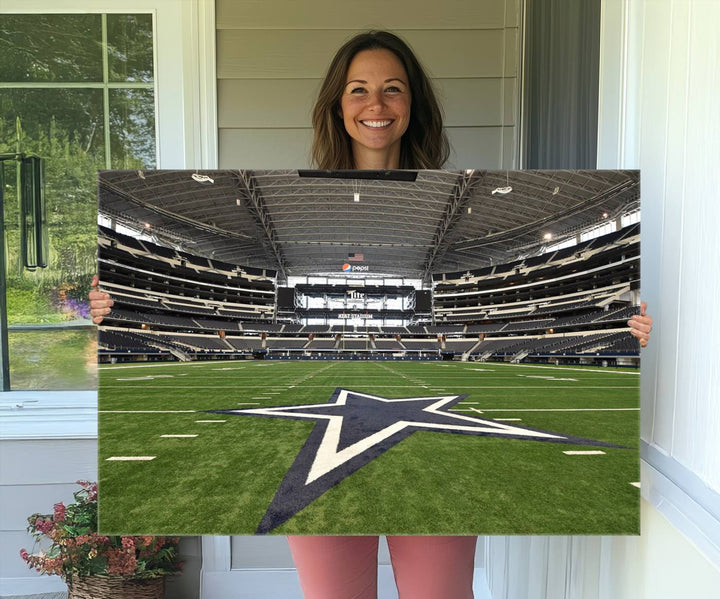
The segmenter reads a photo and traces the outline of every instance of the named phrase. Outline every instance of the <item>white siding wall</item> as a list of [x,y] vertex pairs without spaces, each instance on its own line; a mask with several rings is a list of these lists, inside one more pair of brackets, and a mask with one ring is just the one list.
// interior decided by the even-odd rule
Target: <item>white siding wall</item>
[[520,62],[520,0],[451,0],[444,2],[421,0],[339,2],[331,0],[264,2],[245,0],[217,0],[217,47],[219,168],[308,168],[311,137],[310,115],[320,82],[336,49],[357,32],[373,28],[394,30],[409,42],[437,84],[446,117],[447,131],[453,151],[447,168],[511,168],[516,164],[517,144],[518,82]]
[[718,161],[720,154],[720,30],[720,3],[713,0],[655,0],[634,4],[630,23],[634,29],[642,27],[641,44],[632,49],[631,59],[638,65],[637,86],[626,91],[636,109],[628,115],[626,136],[637,138],[637,148],[623,159],[642,169],[643,205],[643,270],[647,273],[649,300],[657,305],[658,337],[647,358],[651,366],[644,381],[642,438],[696,474],[709,486],[720,494],[720,400],[720,362],[717,357],[720,316],[714,302],[720,293],[720,244],[717,237],[720,220]]
[[720,3],[715,0],[605,0],[603,6],[599,143],[599,168],[641,168],[643,212],[642,259],[643,295],[655,320],[653,339],[643,354],[642,399],[643,489],[641,537],[595,538],[591,537],[516,539],[492,538],[487,541],[487,564],[493,599],[624,599],[717,598],[720,580],[720,362],[717,357],[720,321],[715,303],[720,292],[719,189],[717,158],[720,154],[720,32]]
[[[0,577],[4,584],[16,583],[15,589],[32,588],[31,581],[37,577],[19,557],[20,548],[32,549],[32,538],[26,533],[27,517],[33,513],[52,513],[54,503],[62,501],[66,503],[73,501],[72,493],[80,488],[74,483],[79,479],[97,480],[96,455],[97,441],[93,439],[55,440],[18,440],[0,440],[0,502],[3,506],[0,515]],[[66,587],[58,577],[46,577],[38,583],[46,590],[62,590]]]

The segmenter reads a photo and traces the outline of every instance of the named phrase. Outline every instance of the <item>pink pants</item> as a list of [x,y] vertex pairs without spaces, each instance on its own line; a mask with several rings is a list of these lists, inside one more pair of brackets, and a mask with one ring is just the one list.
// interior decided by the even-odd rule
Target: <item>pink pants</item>
[[[377,566],[378,536],[289,536],[288,541],[299,576],[305,599],[377,599]],[[387,536],[388,543],[399,599],[473,599],[472,585],[476,536]]]

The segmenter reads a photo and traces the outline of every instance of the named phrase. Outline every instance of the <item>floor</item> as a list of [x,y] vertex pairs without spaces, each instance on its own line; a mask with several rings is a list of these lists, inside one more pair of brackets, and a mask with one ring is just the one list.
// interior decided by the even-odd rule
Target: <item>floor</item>
[[[222,591],[209,595],[202,599],[303,599],[296,574],[293,569],[272,571],[250,570],[243,573],[242,581],[235,579],[232,590]],[[378,576],[378,599],[399,599],[395,585],[391,567],[387,565],[380,565]],[[476,568],[473,587],[475,599],[492,599],[486,581],[485,571],[481,568]],[[39,594],[16,594],[8,595],[0,592],[0,599],[67,599],[67,592],[50,592]]]

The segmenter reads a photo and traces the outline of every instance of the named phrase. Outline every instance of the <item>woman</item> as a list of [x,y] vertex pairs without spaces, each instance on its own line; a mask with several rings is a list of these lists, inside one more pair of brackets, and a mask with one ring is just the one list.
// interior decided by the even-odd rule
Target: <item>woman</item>
[[[360,34],[351,39],[337,52],[324,79],[312,117],[314,132],[312,154],[315,165],[322,169],[441,169],[449,154],[449,146],[442,127],[442,115],[429,79],[409,47],[396,35],[381,31]],[[372,599],[376,598],[378,537],[336,536],[293,536],[288,539],[306,599]],[[388,543],[400,599],[471,599],[476,536],[393,537],[389,536]],[[90,295],[92,320],[98,324],[113,304],[108,294],[93,290]],[[653,320],[646,315],[644,302],[641,313],[630,321],[631,332],[645,347]]]
[[[442,127],[442,115],[429,79],[409,47],[395,35],[380,31],[357,35],[339,49],[330,65],[321,88],[313,113],[314,141],[312,151],[313,160],[319,169],[378,169],[389,168],[412,169],[437,169],[442,167],[449,155],[449,146]],[[377,116],[394,120],[386,126],[378,126]],[[375,117],[375,124],[367,125]]]

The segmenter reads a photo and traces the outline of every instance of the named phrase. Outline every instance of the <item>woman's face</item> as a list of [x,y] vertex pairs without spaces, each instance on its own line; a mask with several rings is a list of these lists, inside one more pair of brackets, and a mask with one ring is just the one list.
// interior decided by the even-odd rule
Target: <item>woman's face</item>
[[341,113],[345,128],[352,140],[353,157],[357,168],[398,168],[402,136],[407,129],[410,120],[411,96],[408,78],[402,63],[391,50],[373,49],[359,52],[350,63],[346,78],[346,84],[340,101]]

